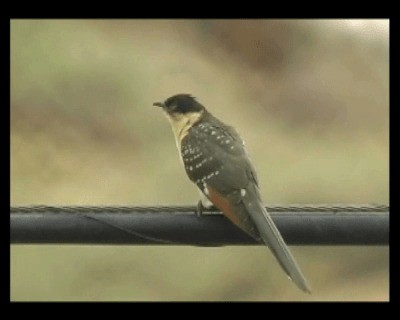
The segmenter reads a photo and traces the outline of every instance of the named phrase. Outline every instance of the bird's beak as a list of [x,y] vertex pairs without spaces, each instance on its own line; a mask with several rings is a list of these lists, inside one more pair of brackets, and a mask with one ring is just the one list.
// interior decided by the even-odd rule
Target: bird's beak
[[164,107],[164,103],[162,102],[155,102],[154,101],[153,106],[160,107]]

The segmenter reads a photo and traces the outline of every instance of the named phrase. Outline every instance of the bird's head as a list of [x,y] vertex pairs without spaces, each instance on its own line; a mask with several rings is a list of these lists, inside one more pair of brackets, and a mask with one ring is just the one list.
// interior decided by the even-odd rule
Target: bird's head
[[201,120],[206,112],[205,107],[195,100],[195,98],[189,94],[178,94],[168,98],[163,102],[157,102],[153,103],[153,106],[161,107],[165,114],[171,125],[177,141],[177,145],[179,145],[183,138],[187,135],[190,128]]
[[179,118],[186,115],[196,113],[201,113],[205,110],[204,106],[197,102],[195,98],[189,94],[178,94],[173,96],[172,96],[167,99],[163,102],[157,102],[153,103],[153,106],[161,107],[168,116],[174,118]]

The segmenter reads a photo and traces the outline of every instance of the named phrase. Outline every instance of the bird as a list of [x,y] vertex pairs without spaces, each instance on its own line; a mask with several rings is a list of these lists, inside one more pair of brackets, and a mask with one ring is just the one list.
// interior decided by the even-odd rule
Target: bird
[[189,178],[199,188],[201,197],[198,204],[198,211],[200,215],[203,208],[216,207],[235,225],[259,242],[263,242],[270,249],[277,260],[290,279],[304,292],[311,293],[311,288],[277,228],[262,202],[257,175],[244,144],[243,140],[233,127],[226,124],[214,116],[191,94],[182,93],[174,95],[161,102],[154,102],[153,106],[160,107],[171,124],[181,161]]

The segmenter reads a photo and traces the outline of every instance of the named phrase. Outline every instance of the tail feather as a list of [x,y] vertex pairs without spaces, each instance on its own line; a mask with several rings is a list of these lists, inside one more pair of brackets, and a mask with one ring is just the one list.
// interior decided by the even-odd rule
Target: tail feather
[[267,211],[263,206],[260,200],[252,201],[245,198],[243,202],[249,214],[256,226],[261,237],[265,243],[270,249],[280,264],[287,274],[302,291],[309,293],[311,293],[311,289],[289,249],[285,243],[279,231],[275,225],[271,217]]

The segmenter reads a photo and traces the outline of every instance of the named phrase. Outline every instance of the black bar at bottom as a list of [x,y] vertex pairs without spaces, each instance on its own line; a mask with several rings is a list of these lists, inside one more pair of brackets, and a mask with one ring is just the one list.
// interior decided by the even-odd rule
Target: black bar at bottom
[[[17,208],[11,210],[11,244],[98,244],[165,245],[186,245],[209,246],[234,245],[254,245],[258,243],[235,226],[220,213],[205,213],[200,217],[196,217],[192,210],[182,210],[178,212],[146,210],[135,211],[135,209],[121,211],[115,210],[111,212],[107,209],[94,211],[74,209],[69,211],[52,209],[34,211],[26,210],[19,212]],[[320,212],[272,212],[271,215],[287,244],[292,245],[389,245],[389,212],[329,212],[325,210]]]

